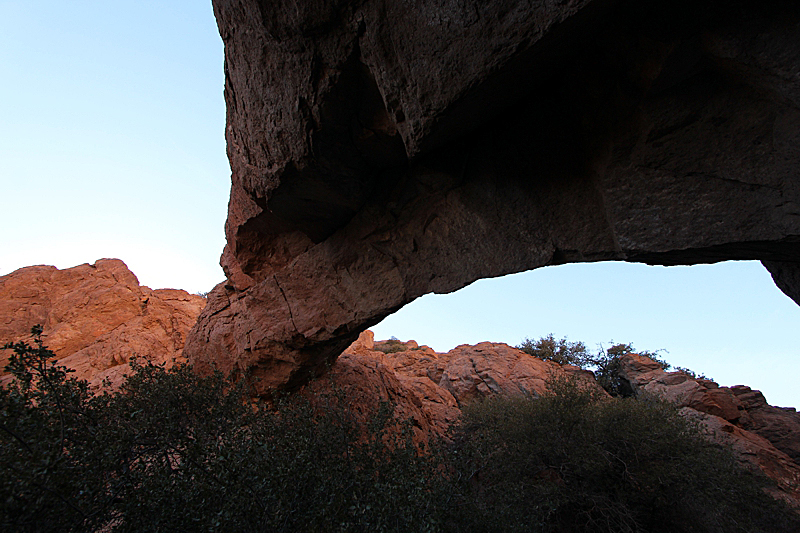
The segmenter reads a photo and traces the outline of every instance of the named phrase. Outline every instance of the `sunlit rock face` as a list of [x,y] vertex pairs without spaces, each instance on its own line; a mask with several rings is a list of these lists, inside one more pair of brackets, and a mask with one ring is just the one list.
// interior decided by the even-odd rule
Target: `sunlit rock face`
[[423,294],[451,292],[476,280],[564,262],[621,260],[671,265],[738,259],[763,259],[781,288],[800,301],[800,4],[795,2],[629,1],[579,0],[552,2],[456,0],[386,1],[214,0],[214,8],[225,49],[228,154],[233,171],[223,264],[228,279],[211,293],[209,303],[187,341],[186,354],[199,368],[254,372],[261,390],[298,385],[319,372],[366,328]]
[[[142,285],[122,260],[116,259],[101,259],[92,264],[84,264],[71,268],[60,270],[53,266],[29,266],[0,277],[0,348],[6,344],[22,341],[32,343],[30,336],[32,325],[42,325],[44,344],[56,354],[58,363],[74,371],[71,377],[88,381],[92,386],[99,386],[105,381],[117,387],[131,371],[128,360],[135,358],[169,366],[181,360],[186,336],[206,302],[205,298],[175,289],[151,289]],[[12,354],[12,350],[0,350],[0,385],[10,381],[11,375],[3,371]]]

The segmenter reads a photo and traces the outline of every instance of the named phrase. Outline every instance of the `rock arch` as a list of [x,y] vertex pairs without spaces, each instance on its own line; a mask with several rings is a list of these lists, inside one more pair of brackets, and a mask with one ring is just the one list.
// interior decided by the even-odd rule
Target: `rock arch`
[[796,2],[636,1],[579,0],[556,2],[453,0],[385,1],[213,0],[225,51],[228,154],[233,171],[223,264],[228,280],[211,291],[208,305],[188,338],[185,354],[201,369],[214,365],[225,371],[249,371],[260,378],[258,389],[295,386],[324,369],[361,331],[423,294],[451,292],[476,280],[563,262],[621,260],[663,265],[706,263],[729,259],[761,259],[784,292],[800,304],[800,7]]

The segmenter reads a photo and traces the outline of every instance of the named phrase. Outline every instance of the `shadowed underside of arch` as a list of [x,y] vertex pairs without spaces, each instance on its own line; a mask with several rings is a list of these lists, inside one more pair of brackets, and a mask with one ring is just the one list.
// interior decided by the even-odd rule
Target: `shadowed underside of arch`
[[294,387],[323,370],[359,333],[422,294],[451,292],[476,280],[566,262],[621,260],[669,265],[707,263],[731,259],[761,259],[785,293],[800,304],[800,6],[795,2],[574,0],[567,2],[452,0],[389,1],[213,0],[225,51],[228,153],[233,173],[223,264],[228,280],[211,291],[208,305],[188,338],[185,353],[198,368],[253,372],[260,393],[276,387]]

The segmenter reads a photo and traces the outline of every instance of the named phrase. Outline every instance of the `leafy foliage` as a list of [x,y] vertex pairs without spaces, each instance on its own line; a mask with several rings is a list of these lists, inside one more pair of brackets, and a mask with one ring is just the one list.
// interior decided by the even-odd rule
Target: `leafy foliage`
[[548,394],[537,400],[530,397],[493,397],[468,405],[455,435],[459,460],[457,465],[460,493],[464,501],[457,530],[474,531],[611,532],[725,532],[789,531],[798,526],[798,519],[759,489],[767,482],[741,470],[730,453],[707,440],[698,426],[680,416],[675,407],[652,399],[602,398],[573,380],[554,380]]
[[0,388],[0,530],[17,532],[80,531],[126,532],[131,531],[442,531],[641,532],[791,531],[799,522],[759,489],[764,482],[740,470],[728,453],[705,440],[698,427],[679,416],[673,407],[651,400],[605,399],[571,381],[550,381],[550,392],[540,399],[495,397],[469,405],[451,437],[422,450],[413,444],[410,424],[395,419],[391,404],[378,404],[366,422],[349,410],[345,391],[307,398],[300,395],[275,400],[274,405],[252,404],[243,382],[233,383],[219,374],[200,378],[186,366],[164,367],[132,361],[132,372],[118,392],[92,395],[86,382],[70,378],[67,370],[50,362],[54,354],[43,345],[38,326],[32,343],[9,344],[14,353],[8,368],[16,378],[8,388]]
[[583,342],[569,342],[565,337],[557,341],[551,332],[548,336],[543,337],[536,341],[526,338],[517,348],[530,355],[538,358],[555,362],[562,365],[567,364],[578,366],[584,369],[592,360],[592,355],[588,352]]
[[[626,355],[637,353],[634,349],[631,344],[615,344],[606,350],[600,349],[599,353],[591,360],[596,380],[607,392],[613,396],[629,396],[633,393],[628,383],[620,376],[621,368],[621,358]],[[665,361],[658,358],[657,354],[651,352],[643,351],[638,353],[645,356],[649,357],[661,365],[664,370],[669,369],[670,365]]]
[[620,377],[620,359],[625,355],[636,353],[651,358],[666,370],[670,368],[670,364],[660,358],[657,352],[643,351],[636,351],[631,344],[615,344],[607,349],[600,348],[597,354],[589,353],[583,342],[570,342],[565,338],[556,341],[552,333],[535,341],[527,337],[517,348],[532,356],[562,364],[569,364],[593,371],[598,382],[611,396],[630,396],[632,392],[627,383]]
[[9,367],[17,378],[10,388],[0,390],[0,484],[0,530],[14,531],[428,531],[435,523],[433,499],[426,495],[441,477],[430,477],[432,455],[419,455],[411,442],[410,427],[395,424],[390,404],[377,407],[369,421],[371,431],[365,432],[347,410],[344,398],[316,398],[314,404],[298,396],[280,401],[274,407],[251,405],[243,385],[229,382],[220,375],[199,378],[186,366],[164,367],[133,362],[133,372],[118,393],[91,396],[86,383],[68,378],[66,369],[47,363],[53,354],[41,345],[41,329],[36,329],[35,346],[17,343]]

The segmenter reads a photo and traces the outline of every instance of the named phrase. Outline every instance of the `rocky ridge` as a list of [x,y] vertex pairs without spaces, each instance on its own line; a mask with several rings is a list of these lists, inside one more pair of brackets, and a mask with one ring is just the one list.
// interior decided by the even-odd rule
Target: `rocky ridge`
[[647,357],[632,354],[622,357],[620,374],[635,394],[652,394],[670,401],[683,408],[684,415],[698,419],[707,427],[714,439],[731,444],[740,461],[759,468],[771,478],[777,482],[782,492],[777,494],[796,504],[800,504],[800,455],[797,448],[800,443],[800,414],[793,408],[784,408],[769,406],[761,392],[742,385],[723,387],[708,379],[695,379],[683,372],[666,372],[658,363]]
[[[175,289],[152,289],[140,285],[135,276],[120,259],[102,259],[93,263],[60,270],[52,266],[33,266],[22,268],[0,278],[0,346],[10,342],[29,341],[31,326],[42,324],[45,344],[56,353],[59,363],[76,370],[74,376],[98,386],[105,378],[115,385],[129,369],[128,361],[132,357],[140,357],[158,364],[184,360],[182,354],[186,336],[206,303],[205,298]],[[0,373],[8,362],[9,352],[0,350]]]
[[[494,394],[529,394],[535,397],[545,392],[548,379],[573,376],[585,385],[605,394],[591,372],[569,365],[561,365],[536,358],[506,344],[485,342],[474,345],[461,345],[446,353],[438,353],[413,341],[374,341],[372,332],[366,331],[348,348],[331,368],[332,381],[345,387],[355,404],[394,401],[398,407],[397,417],[412,419],[416,439],[423,440],[432,434],[443,435],[460,413],[460,406],[472,400]],[[800,507],[800,460],[796,452],[800,437],[800,415],[795,409],[769,406],[761,393],[744,386],[722,387],[710,380],[693,378],[682,372],[665,372],[659,364],[648,357],[632,354],[621,358],[621,376],[634,394],[653,394],[682,406],[685,415],[696,419],[704,425],[714,439],[731,445],[740,461],[746,466],[759,469],[778,483],[779,489],[774,495]],[[324,379],[310,383],[307,390],[316,391],[326,388]]]

